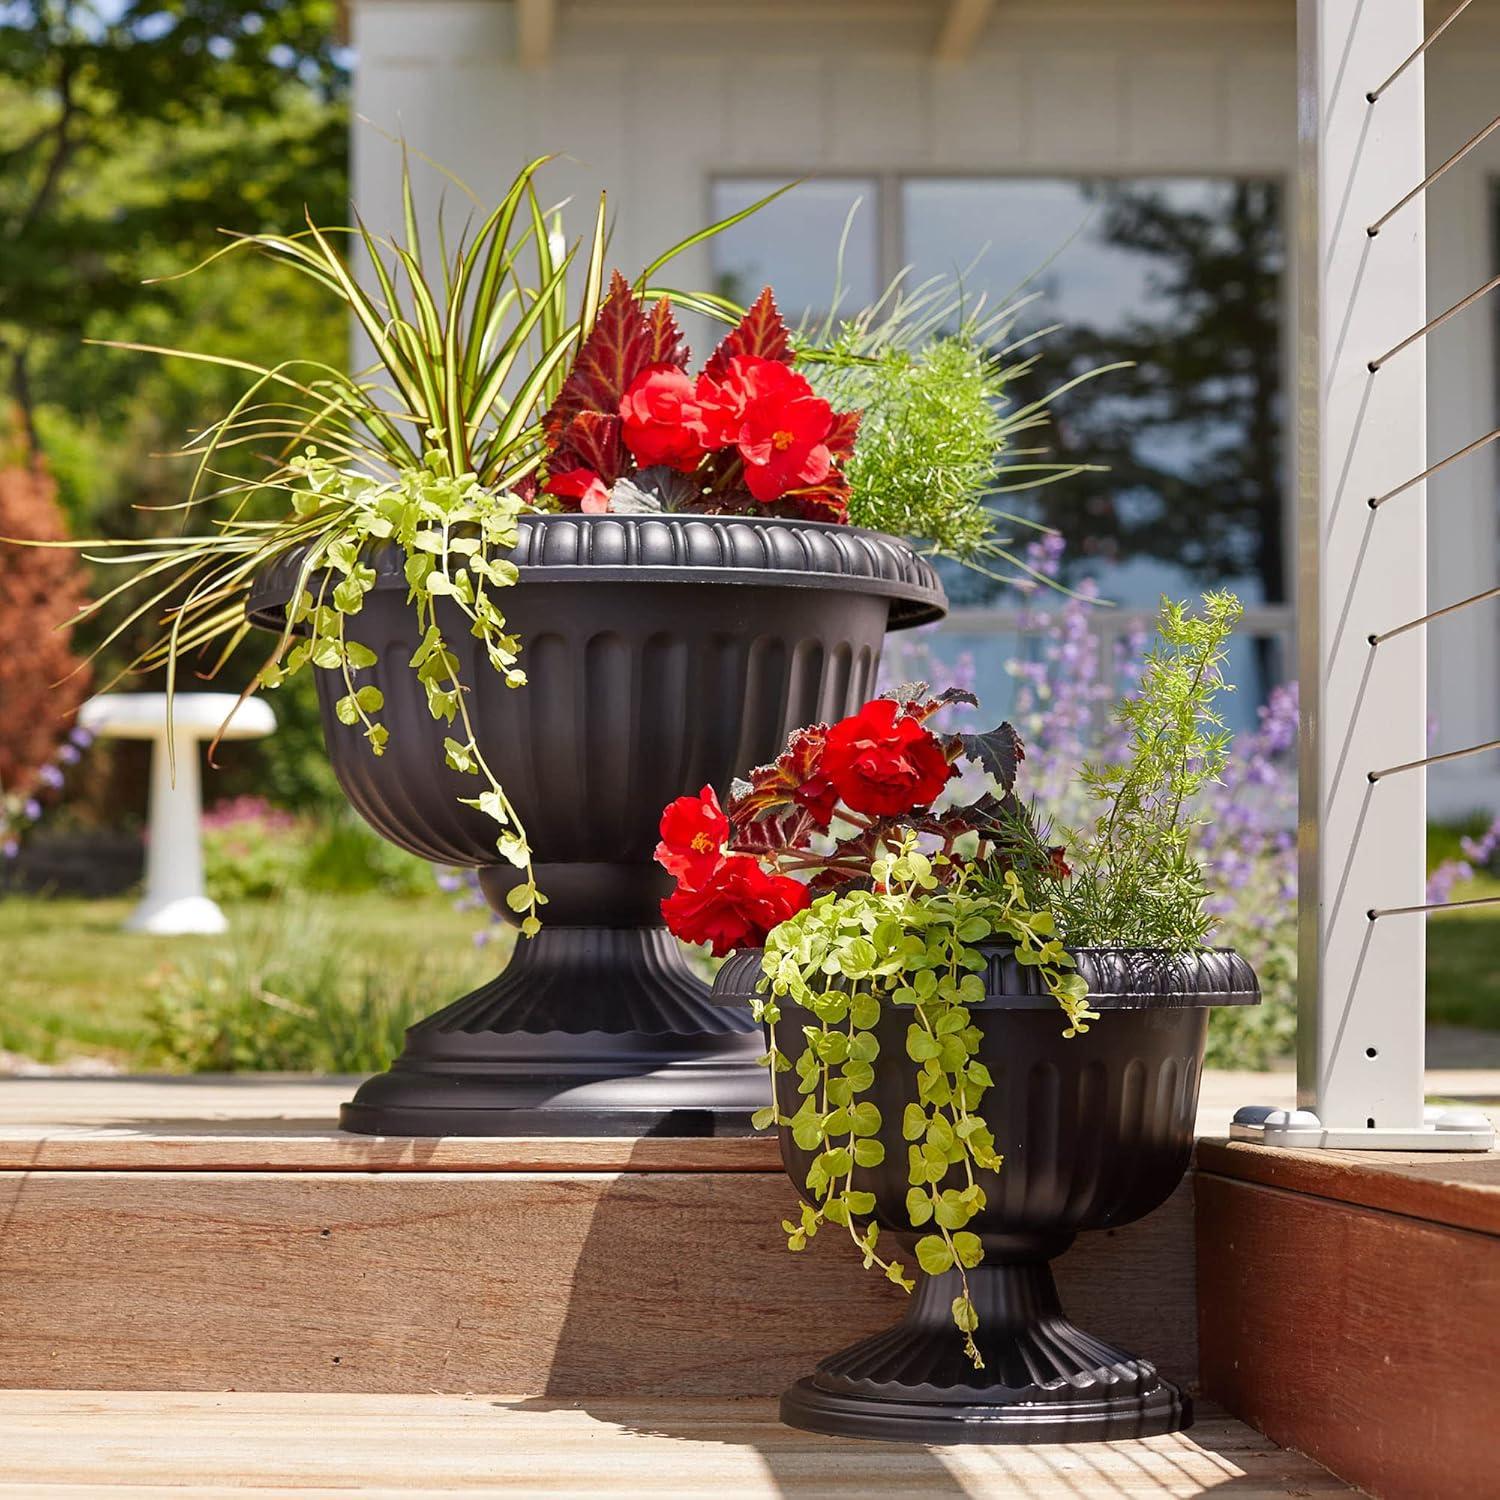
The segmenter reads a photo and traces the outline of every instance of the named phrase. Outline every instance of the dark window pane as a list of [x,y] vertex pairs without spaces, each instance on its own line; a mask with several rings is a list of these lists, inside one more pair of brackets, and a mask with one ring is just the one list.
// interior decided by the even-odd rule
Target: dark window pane
[[[1060,458],[1108,465],[1108,471],[1063,482],[1032,500],[1035,514],[1060,528],[1068,543],[1071,578],[1095,577],[1105,596],[1126,605],[1151,606],[1162,592],[1183,596],[1213,582],[1229,585],[1248,603],[1282,603],[1287,597],[1283,495],[1282,399],[1283,245],[1280,187],[1271,181],[1193,178],[1108,181],[921,179],[903,188],[905,252],[918,278],[956,270],[995,306],[1020,288],[1041,294],[1024,311],[1022,329],[1063,325],[1036,345],[1042,357],[1020,393],[1031,399],[1083,370],[1122,360],[1134,363],[1059,400],[1051,442]],[[958,604],[1010,603],[1003,588],[950,568],[945,573]]]
[[[766,207],[710,242],[716,291],[738,302],[748,304],[764,285],[773,285],[782,311],[791,324],[828,314],[839,285],[842,308],[851,312],[869,304],[878,294],[876,184],[870,179],[828,178],[802,182]],[[713,183],[713,218],[719,220],[745,208],[784,184],[785,178],[727,178]],[[839,249],[847,227],[840,281]]]

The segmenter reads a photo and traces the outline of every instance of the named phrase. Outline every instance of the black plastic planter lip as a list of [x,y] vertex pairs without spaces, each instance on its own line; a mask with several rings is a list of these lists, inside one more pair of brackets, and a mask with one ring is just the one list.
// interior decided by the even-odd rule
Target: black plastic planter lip
[[[1095,947],[1070,950],[1080,972],[1090,983],[1089,1004],[1099,1010],[1187,1009],[1260,1004],[1259,984],[1250,965],[1232,948],[1215,948],[1187,954],[1170,954],[1160,950]],[[1056,1010],[1058,1002],[1044,990],[1036,969],[1016,963],[1011,949],[991,949],[985,998],[971,1009]],[[718,1003],[744,1003],[759,992],[762,950],[738,950],[726,960],[715,980],[711,996]]]
[[[947,615],[947,597],[933,564],[902,539],[862,527],[775,517],[668,514],[631,515],[533,514],[521,519],[521,540],[511,557],[521,569],[522,582],[715,584],[842,591],[890,598],[892,631],[932,623]],[[294,591],[307,547],[292,549],[256,577],[245,610],[251,623],[277,632],[284,628],[284,607]],[[388,545],[370,554],[378,588],[406,588],[401,549]]]

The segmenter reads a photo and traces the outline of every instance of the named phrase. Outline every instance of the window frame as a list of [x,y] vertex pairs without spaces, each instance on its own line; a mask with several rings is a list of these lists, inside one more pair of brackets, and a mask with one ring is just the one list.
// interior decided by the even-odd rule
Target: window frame
[[[703,180],[704,222],[712,222],[714,189],[719,182],[752,180],[863,179],[873,183],[877,288],[884,289],[903,268],[906,222],[903,184],[913,181],[949,180],[968,183],[1001,180],[1077,181],[1204,180],[1247,180],[1275,183],[1281,196],[1285,261],[1281,291],[1283,336],[1280,351],[1285,411],[1282,462],[1282,550],[1288,597],[1280,602],[1247,606],[1237,636],[1276,640],[1285,681],[1296,677],[1296,621],[1298,586],[1296,539],[1295,317],[1297,304],[1297,262],[1292,181],[1284,170],[1232,170],[1221,166],[1154,168],[1148,163],[1082,169],[1059,166],[951,167],[930,163],[894,168],[844,163],[782,168],[742,164],[708,169]],[[1035,634],[1025,626],[1024,617],[1036,605],[1019,600],[1015,605],[988,605],[952,609],[937,628],[943,634]],[[1100,610],[1095,622],[1109,669],[1115,644],[1151,623],[1153,611],[1142,608]]]

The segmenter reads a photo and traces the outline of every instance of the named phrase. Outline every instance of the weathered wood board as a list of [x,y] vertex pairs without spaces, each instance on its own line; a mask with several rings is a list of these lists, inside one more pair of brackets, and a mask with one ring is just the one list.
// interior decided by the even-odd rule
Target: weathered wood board
[[[826,1234],[801,1256],[789,1256],[778,1226],[794,1199],[781,1172],[572,1173],[4,1172],[0,1186],[0,1386],[46,1388],[402,1392],[504,1390],[551,1396],[774,1394],[820,1357],[900,1316],[902,1296]],[[1196,1370],[1190,1183],[1156,1214],[1123,1230],[1087,1235],[1057,1265],[1064,1301],[1082,1326],[1153,1357],[1170,1376],[1192,1380]]]
[[572,1405],[494,1396],[208,1395],[0,1391],[0,1500],[69,1500],[170,1495],[176,1500],[280,1500],[309,1495],[514,1497],[518,1495],[716,1497],[758,1500],[843,1496],[872,1500],[1035,1497],[1039,1500],[1190,1497],[1231,1490],[1237,1499],[1353,1493],[1316,1465],[1216,1412],[1206,1412],[1192,1432],[1129,1442],[1021,1447],[929,1448],[822,1438],[781,1427],[770,1400],[591,1400]]
[[1201,1145],[1197,1181],[1197,1246],[1203,1388],[1209,1396],[1280,1443],[1302,1450],[1374,1495],[1413,1500],[1495,1494],[1500,1463],[1500,1235],[1471,1226],[1493,1222],[1495,1159],[1386,1161],[1375,1153],[1337,1163],[1334,1153],[1300,1153]]

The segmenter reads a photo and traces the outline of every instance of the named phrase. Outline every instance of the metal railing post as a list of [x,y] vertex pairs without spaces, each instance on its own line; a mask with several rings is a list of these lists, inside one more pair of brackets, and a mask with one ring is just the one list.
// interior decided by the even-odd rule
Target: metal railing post
[[1299,675],[1301,698],[1298,1110],[1242,1110],[1235,1135],[1296,1146],[1471,1149],[1493,1143],[1487,1121],[1470,1110],[1430,1116],[1424,1110],[1425,915],[1376,920],[1372,911],[1422,904],[1425,872],[1425,769],[1382,778],[1369,773],[1423,759],[1426,752],[1426,644],[1419,630],[1375,642],[1382,630],[1427,612],[1425,485],[1416,484],[1387,506],[1371,502],[1426,467],[1425,352],[1421,347],[1374,369],[1371,364],[1425,322],[1425,194],[1401,200],[1426,175],[1423,59],[1390,76],[1424,41],[1423,0],[1299,0],[1299,115],[1297,421]]

